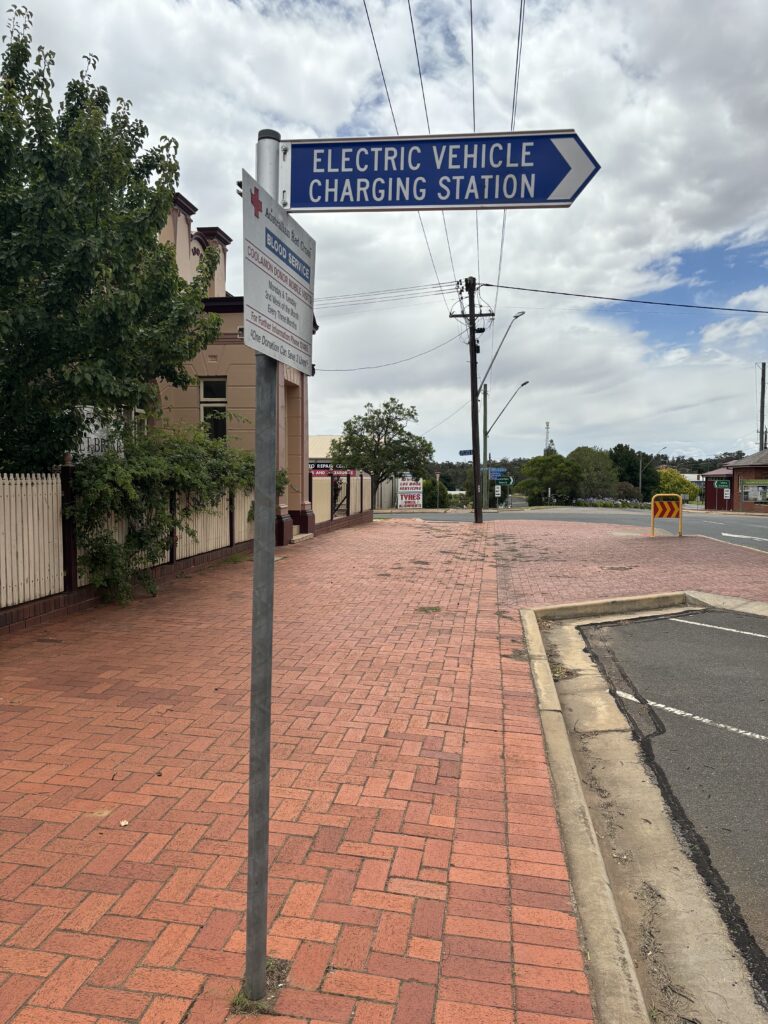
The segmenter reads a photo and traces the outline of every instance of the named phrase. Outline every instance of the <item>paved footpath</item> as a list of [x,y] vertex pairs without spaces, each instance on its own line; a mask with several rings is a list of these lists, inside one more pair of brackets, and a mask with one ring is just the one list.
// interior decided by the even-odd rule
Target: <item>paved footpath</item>
[[[583,1024],[592,1020],[590,999],[517,608],[538,604],[686,587],[767,599],[768,561],[758,553],[697,538],[648,540],[632,529],[595,525],[509,522],[484,525],[392,521],[338,533],[287,550],[277,569],[269,952],[292,962],[288,983],[278,998],[276,1024]],[[101,608],[0,640],[0,1024],[105,1024],[119,1020],[159,1024],[224,1024],[243,969],[250,562],[211,567],[126,608]]]

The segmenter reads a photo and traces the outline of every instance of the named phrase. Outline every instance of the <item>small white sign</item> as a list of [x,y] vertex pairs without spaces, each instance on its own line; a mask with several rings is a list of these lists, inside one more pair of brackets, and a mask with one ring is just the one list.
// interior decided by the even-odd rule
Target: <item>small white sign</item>
[[312,372],[313,303],[316,243],[313,238],[244,170],[242,176],[244,237],[244,341],[247,346],[307,374]]
[[398,481],[398,509],[409,508],[421,509],[423,506],[423,500],[422,481],[410,478],[400,478]]
[[500,497],[502,492],[502,490],[501,485],[496,484],[494,488],[494,492],[496,497]]
[[729,488],[724,488],[723,491],[725,500],[729,500],[731,497],[731,489]]

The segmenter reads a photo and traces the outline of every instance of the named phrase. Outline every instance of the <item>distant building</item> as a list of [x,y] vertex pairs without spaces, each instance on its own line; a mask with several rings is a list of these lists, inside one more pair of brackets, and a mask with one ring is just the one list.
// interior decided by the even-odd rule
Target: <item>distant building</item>
[[[159,239],[174,246],[180,277],[192,281],[203,251],[212,246],[219,252],[219,263],[205,303],[206,310],[221,315],[222,325],[217,341],[198,354],[187,366],[198,381],[185,391],[167,384],[161,385],[161,400],[165,414],[171,423],[207,424],[214,436],[226,437],[233,446],[252,451],[254,447],[255,353],[243,343],[243,297],[230,295],[226,290],[227,249],[233,240],[219,227],[194,227],[192,219],[198,209],[180,193],[176,193],[171,211]],[[308,455],[308,377],[278,362],[277,467],[287,469],[289,482],[278,507],[276,530],[278,544],[290,543],[294,533],[313,532],[314,519],[309,492]]]
[[735,511],[768,513],[768,450],[764,450],[755,454],[733,462],[729,464],[733,474],[732,492]]

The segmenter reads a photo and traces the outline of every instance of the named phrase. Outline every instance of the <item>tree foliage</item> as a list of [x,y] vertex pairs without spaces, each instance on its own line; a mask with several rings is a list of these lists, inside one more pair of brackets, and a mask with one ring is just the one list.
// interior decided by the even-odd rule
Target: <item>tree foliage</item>
[[640,468],[642,464],[642,500],[649,500],[651,496],[659,490],[659,480],[658,469],[654,466],[653,461],[660,456],[652,456],[647,453],[637,451],[624,443],[615,445],[609,452],[610,457],[616,467],[620,481],[624,481],[638,488],[640,476]]
[[[423,481],[423,508],[438,508],[437,502],[438,485],[436,480],[431,477],[426,477]],[[449,506],[449,497],[447,488],[441,479],[439,482],[439,508],[444,509]]]
[[577,494],[578,498],[612,498],[617,496],[619,479],[615,465],[607,451],[596,447],[581,446],[570,452],[567,458],[581,469],[581,474]]
[[[128,601],[137,582],[153,593],[155,587],[147,568],[165,560],[173,531],[194,534],[189,521],[199,510],[212,510],[227,492],[253,488],[253,454],[233,449],[223,440],[213,439],[205,428],[165,429],[158,427],[141,436],[124,435],[121,447],[82,460],[76,465],[74,518],[83,565],[93,583],[109,600]],[[124,524],[124,540],[117,539],[115,524]]]
[[675,493],[680,494],[685,498],[694,501],[699,495],[699,490],[695,483],[689,481],[677,470],[670,467],[664,467],[659,470],[659,488],[661,492]]
[[341,436],[330,443],[329,458],[340,467],[364,470],[370,474],[375,495],[383,480],[409,472],[416,478],[427,476],[434,451],[432,444],[424,438],[408,431],[405,424],[418,419],[415,407],[404,405],[395,398],[391,397],[380,406],[367,403],[362,414],[353,417],[344,423]]
[[147,126],[131,116],[130,103],[119,98],[112,109],[107,91],[92,80],[97,58],[89,56],[81,74],[67,84],[61,104],[53,104],[54,53],[41,47],[32,54],[30,13],[24,7],[13,8],[0,66],[0,428],[0,471],[45,470],[60,462],[66,451],[76,451],[90,421],[111,422],[123,409],[151,408],[156,400],[158,378],[185,388],[191,379],[183,364],[217,336],[218,318],[204,314],[202,304],[217,261],[212,248],[203,253],[196,278],[188,284],[179,277],[172,248],[156,240],[171,207],[178,176],[177,142],[163,137],[157,145],[147,146]]
[[547,454],[532,458],[526,463],[524,479],[515,486],[514,490],[525,494],[530,504],[541,504],[546,502],[550,491],[552,499],[560,503],[572,501],[576,497],[581,477],[581,470],[578,464],[551,450]]

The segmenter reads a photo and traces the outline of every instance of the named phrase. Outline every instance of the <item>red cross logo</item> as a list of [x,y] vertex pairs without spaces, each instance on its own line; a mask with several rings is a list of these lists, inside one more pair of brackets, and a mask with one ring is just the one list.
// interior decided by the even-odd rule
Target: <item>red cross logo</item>
[[263,209],[263,205],[260,200],[259,189],[256,188],[251,190],[251,204],[253,208],[254,214],[257,219]]

